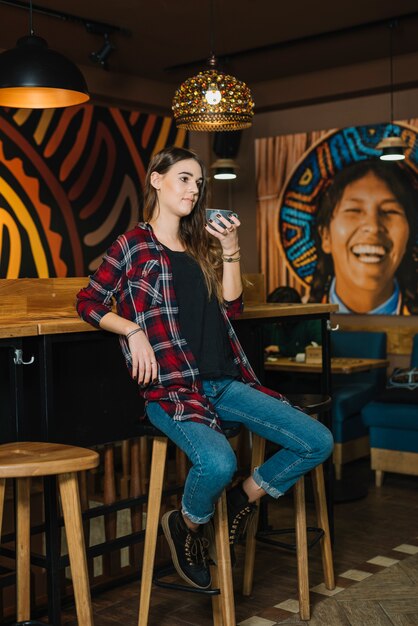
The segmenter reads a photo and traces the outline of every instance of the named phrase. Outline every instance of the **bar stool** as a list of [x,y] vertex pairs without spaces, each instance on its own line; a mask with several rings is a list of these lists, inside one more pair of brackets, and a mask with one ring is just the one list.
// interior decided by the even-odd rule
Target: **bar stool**
[[[318,528],[308,529],[317,532],[317,537],[308,547],[306,515],[304,476],[300,478],[294,486],[295,528],[296,541],[295,546],[290,546],[276,540],[269,539],[268,536],[288,532],[293,529],[274,530],[257,533],[257,519],[254,525],[254,533],[247,536],[244,568],[243,589],[243,595],[247,596],[251,594],[253,584],[256,540],[263,541],[271,545],[295,549],[297,558],[299,608],[301,620],[310,620],[308,555],[308,548],[320,541],[322,562],[325,586],[330,590],[335,589],[335,581],[325,488],[323,468],[322,464],[310,471],[312,481]],[[306,413],[313,416],[328,410],[331,404],[331,397],[313,394],[288,395],[292,404],[304,409]],[[254,434],[251,464],[251,470],[264,463],[266,440]]]
[[73,584],[78,623],[82,626],[93,626],[93,620],[80,504],[77,477],[78,472],[96,467],[99,462],[99,455],[94,451],[79,447],[50,443],[26,442],[18,442],[0,445],[0,532],[2,521],[6,478],[16,478],[17,505],[16,510],[16,559],[17,581],[17,620],[26,624],[40,623],[30,621],[30,482],[32,477],[57,476],[66,533],[70,563],[73,574]]
[[[138,626],[147,626],[149,613],[152,583],[154,579],[153,571],[160,513],[164,474],[167,454],[168,438],[156,429],[154,429],[153,442],[145,538],[142,569]],[[218,585],[220,589],[201,590],[178,585],[165,584],[164,587],[171,587],[212,596],[213,620],[214,626],[236,626],[229,537],[226,497],[226,493],[224,490],[215,507],[215,539],[217,559],[217,564],[212,570],[212,578],[213,584]],[[239,428],[229,428],[223,432],[229,438],[239,433]]]

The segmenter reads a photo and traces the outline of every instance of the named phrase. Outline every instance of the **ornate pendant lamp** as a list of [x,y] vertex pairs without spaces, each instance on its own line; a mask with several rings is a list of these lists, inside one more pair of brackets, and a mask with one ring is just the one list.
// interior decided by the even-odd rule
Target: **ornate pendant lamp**
[[408,146],[402,138],[394,134],[393,129],[393,117],[394,119],[393,110],[393,30],[396,24],[392,20],[389,25],[390,31],[390,117],[392,129],[391,134],[381,140],[376,148],[383,151],[379,158],[386,161],[393,161],[405,159],[404,149]]
[[[251,126],[253,114],[254,104],[249,87],[243,82],[232,76],[219,71],[216,67],[217,61],[215,56],[212,52],[208,61],[209,69],[202,71],[183,82],[174,95],[172,108],[177,127],[188,130],[203,131],[225,131],[245,129]],[[210,4],[211,20],[211,46],[213,50],[213,4],[212,0]]]
[[50,50],[45,40],[34,35],[32,24],[32,0],[29,5],[30,27],[30,34],[19,39],[15,48],[6,51],[0,54],[0,106],[16,108],[48,108],[65,107],[86,102],[90,98],[85,80],[77,66],[60,53]]

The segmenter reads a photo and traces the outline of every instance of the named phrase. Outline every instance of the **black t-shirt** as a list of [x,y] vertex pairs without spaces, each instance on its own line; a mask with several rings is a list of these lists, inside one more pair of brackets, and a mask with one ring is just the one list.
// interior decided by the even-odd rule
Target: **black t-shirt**
[[172,266],[174,286],[179,310],[180,329],[182,334],[195,357],[202,378],[218,378],[224,376],[237,376],[240,372],[233,360],[233,355],[224,321],[217,298],[213,292],[209,300],[203,273],[198,263],[186,252],[172,251],[164,246]]

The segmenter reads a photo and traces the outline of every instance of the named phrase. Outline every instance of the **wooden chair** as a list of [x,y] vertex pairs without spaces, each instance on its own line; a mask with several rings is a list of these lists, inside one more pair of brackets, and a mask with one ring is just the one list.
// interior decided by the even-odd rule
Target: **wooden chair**
[[[309,585],[308,549],[304,477],[302,476],[294,487],[295,529],[296,541],[295,546],[297,562],[299,608],[301,620],[310,620]],[[324,579],[326,588],[331,590],[335,588],[335,582],[329,524],[324,479],[323,466],[319,465],[310,472],[312,480],[318,528],[314,530],[319,532]],[[265,532],[266,538],[262,537],[263,533],[257,534],[257,520],[255,520],[253,533],[247,536],[245,557],[243,587],[243,595],[247,596],[251,594],[253,584],[256,542],[258,538],[271,545],[277,545],[284,547],[284,543],[267,537],[276,534],[282,534],[281,530],[274,530]],[[305,411],[313,415],[330,407],[331,399],[327,396],[323,397],[310,394],[289,397],[293,404],[303,407]],[[251,465],[252,470],[264,463],[266,440],[257,435],[253,434],[253,447]]]
[[73,573],[73,584],[78,623],[82,626],[93,626],[93,621],[82,520],[77,477],[78,472],[96,467],[100,461],[97,453],[89,449],[52,443],[19,442],[0,445],[0,532],[2,521],[6,478],[16,478],[17,489],[16,518],[16,557],[17,579],[17,621],[32,624],[30,620],[30,483],[32,477],[49,476],[57,475],[71,568]]
[[[151,588],[154,576],[153,572],[160,514],[164,475],[166,463],[168,440],[163,434],[155,430],[153,441],[145,539],[142,569],[138,626],[147,626],[151,595]],[[215,536],[217,559],[217,566],[212,569],[212,582],[219,587],[219,593],[213,590],[192,590],[212,596],[214,626],[236,626],[233,588],[226,499],[225,490],[217,502],[215,514]],[[237,429],[232,429],[226,436],[235,436]],[[180,588],[179,584],[173,587]],[[181,589],[187,589],[183,585]]]

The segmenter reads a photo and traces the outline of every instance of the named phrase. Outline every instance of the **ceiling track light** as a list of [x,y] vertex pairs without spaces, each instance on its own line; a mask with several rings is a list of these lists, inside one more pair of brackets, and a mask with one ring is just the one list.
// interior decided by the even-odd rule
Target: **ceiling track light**
[[102,46],[100,50],[96,52],[92,52],[90,55],[90,59],[95,63],[101,66],[103,69],[108,70],[109,68],[108,59],[111,53],[116,49],[110,40],[108,33],[104,33],[104,41]]
[[396,20],[392,20],[389,24],[390,40],[389,50],[390,88],[390,128],[389,135],[383,138],[376,147],[377,149],[382,151],[382,152],[379,158],[385,161],[396,161],[405,159],[404,149],[408,147],[402,137],[395,134],[393,122],[394,118],[393,93],[393,31],[397,24]]
[[213,23],[213,0],[210,0],[210,22],[211,54],[208,61],[209,69],[201,72],[183,82],[175,93],[172,105],[173,114],[177,127],[188,130],[203,131],[227,131],[243,129],[250,127],[252,123],[254,104],[250,90],[246,84],[233,76],[225,74],[217,69],[217,60],[213,51],[214,30]]

